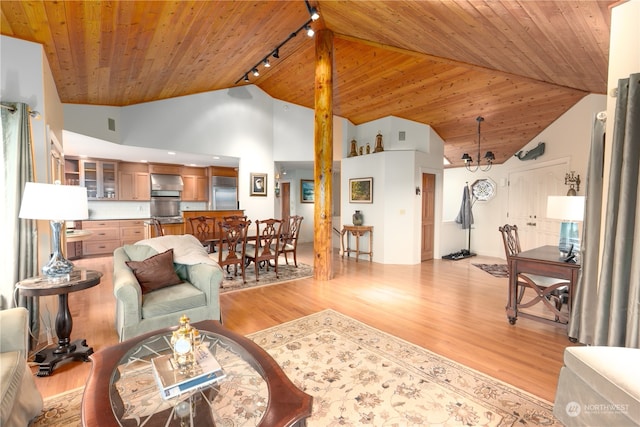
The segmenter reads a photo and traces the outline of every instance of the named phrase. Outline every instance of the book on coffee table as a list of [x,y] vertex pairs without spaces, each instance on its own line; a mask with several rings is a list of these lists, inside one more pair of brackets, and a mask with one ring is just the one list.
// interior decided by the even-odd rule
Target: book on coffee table
[[196,361],[190,374],[181,373],[174,359],[172,354],[156,357],[151,360],[155,376],[163,399],[169,399],[191,390],[203,387],[218,381],[225,377],[222,368],[209,349],[205,346],[200,346],[196,351]]

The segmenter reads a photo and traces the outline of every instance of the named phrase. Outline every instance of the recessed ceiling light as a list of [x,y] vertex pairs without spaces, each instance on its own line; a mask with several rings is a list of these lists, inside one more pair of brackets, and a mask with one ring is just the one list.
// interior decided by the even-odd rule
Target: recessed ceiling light
[[214,161],[215,160],[219,160],[221,158],[218,156],[213,156]]
[[168,154],[171,155],[176,155],[176,153],[171,151],[169,151]]
[[146,160],[140,160],[140,162],[145,163],[149,162]]
[[193,167],[198,166],[196,164],[192,163],[191,163],[187,166],[192,166]]

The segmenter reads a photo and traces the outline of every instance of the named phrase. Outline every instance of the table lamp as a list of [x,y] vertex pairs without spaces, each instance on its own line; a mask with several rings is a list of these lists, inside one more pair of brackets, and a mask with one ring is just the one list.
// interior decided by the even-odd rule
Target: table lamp
[[66,220],[79,220],[88,218],[88,205],[87,192],[85,187],[54,184],[27,182],[24,189],[20,211],[18,218],[42,220],[50,220],[52,235],[53,252],[49,261],[42,269],[43,275],[50,277],[60,277],[69,274],[73,269],[73,264],[64,257],[61,246],[61,233]]
[[559,247],[562,256],[566,257],[571,255],[570,252],[579,250],[580,242],[577,221],[582,221],[584,213],[584,204],[585,200],[584,196],[548,196],[547,207],[547,218],[562,220],[560,232]]

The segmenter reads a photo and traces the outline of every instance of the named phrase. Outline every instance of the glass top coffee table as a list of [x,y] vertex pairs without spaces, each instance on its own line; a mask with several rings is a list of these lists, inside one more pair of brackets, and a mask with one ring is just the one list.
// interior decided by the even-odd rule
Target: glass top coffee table
[[226,377],[218,382],[167,400],[162,399],[151,365],[151,359],[159,355],[171,353],[170,340],[174,328],[168,328],[142,335],[96,352],[90,357],[93,363],[92,369],[84,392],[82,404],[82,421],[84,426],[255,426],[300,426],[306,424],[306,418],[311,415],[312,397],[301,391],[289,380],[273,358],[254,342],[223,327],[217,321],[204,321],[191,324],[200,331],[202,343],[209,348],[222,367]]

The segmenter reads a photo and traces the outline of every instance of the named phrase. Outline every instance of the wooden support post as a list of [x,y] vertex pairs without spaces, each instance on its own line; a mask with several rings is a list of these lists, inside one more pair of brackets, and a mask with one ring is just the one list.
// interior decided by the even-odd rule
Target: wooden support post
[[332,176],[333,151],[333,34],[330,30],[323,29],[318,31],[315,38],[315,84],[314,88],[315,98],[314,153],[314,190],[315,194],[314,215],[314,278],[318,280],[329,280],[333,278],[332,259]]

